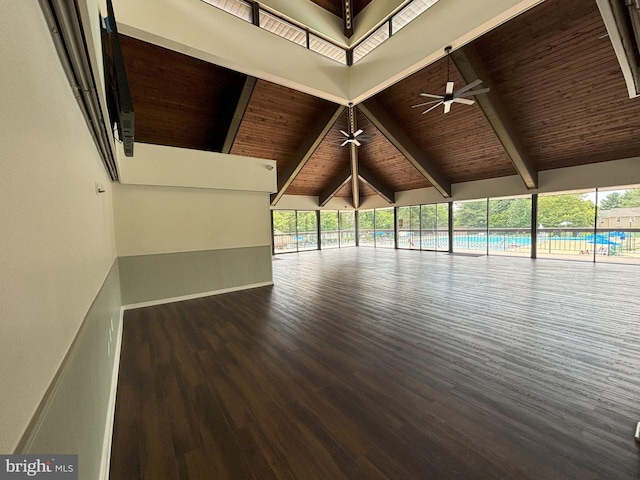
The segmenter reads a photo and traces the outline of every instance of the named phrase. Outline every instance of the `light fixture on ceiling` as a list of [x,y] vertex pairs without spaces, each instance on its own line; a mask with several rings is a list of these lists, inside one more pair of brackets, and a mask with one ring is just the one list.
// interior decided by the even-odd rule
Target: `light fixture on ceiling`
[[410,108],[414,108],[432,105],[421,113],[425,114],[441,105],[444,105],[444,114],[449,113],[452,103],[459,103],[468,105],[472,105],[476,102],[468,97],[489,92],[490,88],[485,88],[473,91],[472,89],[481,84],[482,80],[476,80],[454,92],[454,82],[450,80],[450,54],[452,47],[448,46],[444,49],[447,57],[447,79],[445,92],[445,96],[425,93],[421,93],[420,96],[438,99],[413,105]]

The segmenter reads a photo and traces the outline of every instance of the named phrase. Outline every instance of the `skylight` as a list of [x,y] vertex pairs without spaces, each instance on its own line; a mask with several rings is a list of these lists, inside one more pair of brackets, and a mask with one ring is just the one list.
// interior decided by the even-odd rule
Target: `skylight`
[[[340,63],[344,65],[350,65],[357,62],[416,18],[439,0],[412,0],[396,13],[386,19],[370,34],[351,49],[345,48],[336,44],[303,26],[284,19],[276,13],[262,9],[257,3],[247,0],[201,0],[206,3],[222,10],[292,42]],[[258,12],[259,18],[254,20],[254,9]]]

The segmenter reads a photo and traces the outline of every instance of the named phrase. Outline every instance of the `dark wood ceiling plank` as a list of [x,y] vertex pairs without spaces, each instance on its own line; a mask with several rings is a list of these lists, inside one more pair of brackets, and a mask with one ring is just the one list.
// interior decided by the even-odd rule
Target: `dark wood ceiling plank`
[[337,195],[339,191],[349,183],[351,179],[351,165],[345,165],[331,180],[327,186],[322,190],[319,196],[319,205],[322,207],[326,205],[331,199]]
[[405,157],[367,118],[362,112],[358,112],[358,128],[363,129],[364,134],[360,136],[362,145],[358,148],[359,164],[364,165],[379,178],[384,178],[386,184],[395,192],[411,190],[431,187],[431,185],[425,178]]
[[221,150],[246,76],[189,56],[121,34],[120,39],[136,115],[136,142],[217,152]]
[[422,151],[384,110],[375,98],[371,98],[358,106],[358,107],[378,129],[440,193],[444,198],[451,198],[451,183],[424,154]]
[[509,117],[490,77],[479,56],[472,45],[468,45],[451,53],[451,58],[467,85],[478,78],[483,81],[482,88],[489,87],[490,91],[486,94],[481,94],[473,97],[504,147],[516,170],[528,189],[535,189],[538,185],[538,173],[528,155],[516,127]]
[[235,111],[230,124],[221,153],[228,154],[230,153],[234,142],[250,100],[254,89],[257,82],[257,78],[250,76],[248,76],[245,81],[244,85],[236,106]]
[[278,192],[272,195],[271,204],[275,205],[280,199],[310,158],[341,115],[345,110],[345,106],[339,106],[335,109],[324,109],[318,117],[314,126],[305,133],[306,142],[304,142],[289,164],[285,171],[278,175]]
[[363,165],[359,165],[358,172],[359,179],[362,181],[390,204],[395,203],[395,193],[391,187],[384,181]]
[[625,83],[596,3],[577,0],[565,0],[561,2],[544,2],[488,33],[474,42],[474,46],[495,83],[503,104],[519,131],[528,153],[538,171],[581,165],[637,155],[640,150],[640,102],[636,99],[629,99]]

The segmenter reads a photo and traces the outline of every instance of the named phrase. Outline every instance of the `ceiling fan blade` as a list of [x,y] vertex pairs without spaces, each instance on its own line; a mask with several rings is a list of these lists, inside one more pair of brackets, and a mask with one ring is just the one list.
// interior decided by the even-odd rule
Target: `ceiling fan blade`
[[414,108],[423,106],[431,104],[438,103],[442,102],[442,100],[434,100],[436,101],[431,101],[418,104],[412,105],[411,108]]
[[358,140],[354,139],[352,142],[357,146],[359,146],[357,147],[361,146],[361,144]]
[[423,115],[438,107],[440,105],[444,103],[443,101],[440,101],[425,111],[421,113],[423,114]]
[[421,93],[420,96],[421,96],[432,98],[436,98],[441,99],[444,97],[440,95],[426,94],[428,93]]
[[476,102],[475,101],[470,99],[464,98],[455,98],[454,97],[453,102],[460,103],[468,105],[472,105]]
[[345,146],[346,144],[350,142],[350,140],[348,139],[344,141],[341,145],[341,147]]
[[349,134],[343,130],[340,130],[340,131],[345,137],[349,137]]
[[353,136],[354,138],[358,136],[364,132],[362,131],[364,130],[360,129],[355,132],[354,132]]
[[460,95],[454,95],[454,98],[459,98],[472,96],[474,95],[488,93],[490,90],[490,88],[485,88],[483,89],[482,89],[471,91],[466,92]]
[[478,85],[482,83],[482,80],[478,79],[474,81],[463,87],[456,92],[455,92],[454,96],[458,97],[460,94],[472,89],[473,88]]
[[451,102],[444,102],[444,112],[445,114],[450,112],[451,106]]
[[454,82],[450,81],[448,81],[446,85],[446,94],[448,95],[453,94],[454,90]]

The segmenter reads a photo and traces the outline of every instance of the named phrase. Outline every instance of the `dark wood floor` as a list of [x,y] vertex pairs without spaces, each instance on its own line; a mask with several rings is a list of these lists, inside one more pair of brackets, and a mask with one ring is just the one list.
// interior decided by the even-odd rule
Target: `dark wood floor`
[[640,370],[639,267],[494,257],[468,257],[424,252],[355,248],[283,255],[274,258],[274,286],[126,312],[111,467],[111,479],[349,479],[635,479],[640,478],[640,449],[633,437],[636,422],[640,420]]

